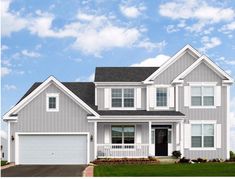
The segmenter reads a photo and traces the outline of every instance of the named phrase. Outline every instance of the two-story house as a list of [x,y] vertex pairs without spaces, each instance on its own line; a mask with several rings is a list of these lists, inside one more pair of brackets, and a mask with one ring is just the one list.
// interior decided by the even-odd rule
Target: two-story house
[[229,101],[230,87],[234,80],[207,57],[201,54],[189,45],[187,45],[160,67],[96,67],[95,82],[61,82],[52,76],[43,82],[34,84],[13,108],[2,117],[8,124],[8,161],[18,164],[84,164],[101,157],[116,158],[128,157],[171,156],[173,151],[180,151],[184,157],[193,159],[198,157],[210,159],[216,158],[229,159]]

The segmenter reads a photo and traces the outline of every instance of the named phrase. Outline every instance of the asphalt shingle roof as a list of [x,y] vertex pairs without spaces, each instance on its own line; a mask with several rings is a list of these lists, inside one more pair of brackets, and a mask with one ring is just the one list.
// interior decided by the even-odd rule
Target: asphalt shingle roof
[[160,67],[97,67],[95,73],[95,82],[140,82],[145,80],[146,79]]

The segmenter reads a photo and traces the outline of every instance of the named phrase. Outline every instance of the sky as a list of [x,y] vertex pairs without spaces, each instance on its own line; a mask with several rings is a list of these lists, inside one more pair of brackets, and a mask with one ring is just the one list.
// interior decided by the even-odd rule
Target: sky
[[[18,101],[30,86],[37,81],[43,81],[52,74],[61,81],[92,81],[94,77],[95,66],[159,66],[188,43],[206,55],[233,77],[235,77],[235,1],[231,0],[224,1],[206,0],[171,0],[167,1],[161,0],[134,0],[83,0],[79,1],[75,0],[50,0],[46,1],[34,0],[1,0],[1,111],[3,115]],[[231,126],[231,145],[235,152],[235,89],[234,84],[231,88],[231,110],[230,114]],[[6,124],[1,122],[2,130],[6,130]]]

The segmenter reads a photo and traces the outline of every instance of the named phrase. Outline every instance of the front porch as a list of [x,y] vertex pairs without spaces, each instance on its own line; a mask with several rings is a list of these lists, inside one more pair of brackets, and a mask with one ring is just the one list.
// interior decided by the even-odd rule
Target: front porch
[[97,140],[96,138],[97,143],[95,147],[95,154],[96,158],[143,158],[151,156],[155,157],[166,156],[172,156],[172,151],[179,150],[183,154],[183,121],[169,121],[168,123],[166,119],[166,122],[147,121],[145,122],[97,122]]

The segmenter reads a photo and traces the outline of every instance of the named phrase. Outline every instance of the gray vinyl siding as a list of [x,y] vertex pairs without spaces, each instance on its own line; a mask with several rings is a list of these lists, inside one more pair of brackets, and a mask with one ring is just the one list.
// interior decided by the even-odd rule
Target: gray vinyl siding
[[[114,125],[137,125],[141,132],[141,143],[144,144],[148,144],[148,133],[149,135],[148,130],[149,132],[148,127],[148,123],[98,123],[97,126],[97,138],[98,136],[97,143],[100,144],[104,144],[105,134],[105,126],[109,125],[110,127],[110,135],[111,135],[111,126]],[[111,136],[110,136],[110,140],[111,140]]]
[[[48,87],[34,99],[22,109],[18,114],[18,118],[17,122],[11,122],[11,137],[16,132],[89,132],[91,136],[95,134],[93,132],[94,130],[94,123],[87,123],[87,112],[76,103],[53,84]],[[59,112],[46,112],[46,93],[59,93]],[[93,142],[90,142],[90,160],[94,160],[94,151]],[[16,160],[15,159],[14,154],[15,153],[14,148],[14,142],[11,141],[11,151],[12,161]]]
[[[226,136],[227,132],[226,128],[227,116],[227,90],[225,86],[222,86],[221,89],[221,106],[218,106],[214,109],[194,109],[187,107],[184,106],[184,89],[183,87],[179,87],[179,111],[180,111],[186,115],[186,118],[185,123],[189,123],[189,120],[216,120],[217,124],[221,124],[221,133],[222,135],[221,140],[221,144],[222,148],[218,148],[215,150],[206,151],[206,150],[202,151],[202,150],[198,151],[186,149],[185,148],[184,153],[185,157],[193,159],[196,158],[200,157],[210,159],[217,158],[221,158],[226,159],[227,143]],[[187,76],[185,77],[184,81],[184,85],[188,85],[188,82],[217,82],[217,85],[221,86],[221,85],[222,79],[213,71],[209,68],[203,63],[202,63]]]
[[104,110],[105,109],[104,106],[104,88],[97,88],[97,100],[98,110]]
[[155,78],[154,83],[157,84],[171,84],[172,80],[173,80],[181,73],[191,65],[193,65],[191,64],[197,60],[191,55],[187,52],[183,55],[170,66],[163,72],[158,76]]

